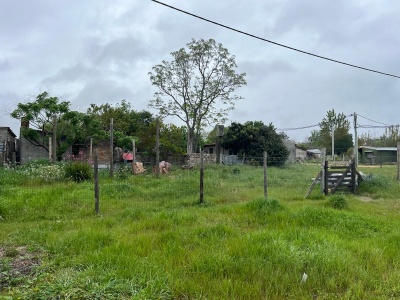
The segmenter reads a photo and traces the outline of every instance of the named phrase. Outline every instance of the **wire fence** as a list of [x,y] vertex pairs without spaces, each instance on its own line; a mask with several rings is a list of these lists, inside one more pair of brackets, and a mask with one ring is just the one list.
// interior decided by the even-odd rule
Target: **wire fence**
[[[170,212],[178,209],[197,206],[200,204],[200,179],[201,169],[200,165],[195,165],[190,168],[180,164],[172,164],[168,170],[157,175],[154,163],[143,164],[143,169],[135,174],[130,162],[114,164],[112,178],[106,161],[100,161],[98,177],[98,215],[106,216],[110,215],[127,216],[133,219],[143,217],[144,212]],[[58,220],[95,215],[96,210],[95,205],[95,182],[92,178],[78,183],[70,179],[65,179],[63,172],[66,162],[55,165],[41,165],[34,168],[24,167],[12,169],[0,168],[0,218],[5,221],[22,220],[26,221],[41,220]],[[264,198],[265,184],[267,182],[268,197],[289,201],[303,200],[313,178],[315,178],[321,168],[322,158],[309,159],[300,163],[288,163],[276,157],[268,157],[267,170],[264,169],[262,157],[244,157],[234,164],[225,164],[205,163],[203,189],[204,205],[227,205],[244,203],[255,199]],[[317,188],[314,193],[318,199],[321,194]]]

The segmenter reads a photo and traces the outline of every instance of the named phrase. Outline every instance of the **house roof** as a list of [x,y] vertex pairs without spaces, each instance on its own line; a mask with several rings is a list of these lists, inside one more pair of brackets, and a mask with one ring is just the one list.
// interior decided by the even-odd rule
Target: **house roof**
[[204,144],[204,147],[212,147],[216,146],[216,143],[212,143],[208,144]]
[[306,151],[314,154],[321,154],[321,150],[319,149],[310,149]]
[[362,146],[358,148],[369,149],[365,151],[371,150],[380,151],[397,151],[397,148],[395,147],[374,147],[366,146]]
[[2,130],[8,130],[8,131],[15,139],[17,137],[11,129],[10,127],[0,127],[0,130],[4,129]]

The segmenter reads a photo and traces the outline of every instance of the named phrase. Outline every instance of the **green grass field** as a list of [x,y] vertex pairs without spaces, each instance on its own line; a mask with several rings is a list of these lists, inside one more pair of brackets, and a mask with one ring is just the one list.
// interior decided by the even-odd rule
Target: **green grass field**
[[[263,198],[263,169],[259,167],[241,166],[210,166],[205,168],[204,204],[199,206],[199,171],[174,170],[158,179],[151,174],[131,176],[117,174],[112,180],[102,173],[100,180],[100,216],[94,213],[93,182],[49,181],[42,178],[32,178],[13,170],[0,169],[0,299],[400,299],[400,186],[396,179],[397,169],[393,166],[372,168],[360,167],[361,172],[374,175],[362,183],[356,195],[344,194],[325,197],[321,194],[317,185],[308,199],[304,198],[313,177],[317,175],[319,167],[315,165],[291,165],[283,168],[268,168],[268,200]],[[308,276],[307,281],[301,281],[304,273]],[[345,204],[341,210],[334,204]]]

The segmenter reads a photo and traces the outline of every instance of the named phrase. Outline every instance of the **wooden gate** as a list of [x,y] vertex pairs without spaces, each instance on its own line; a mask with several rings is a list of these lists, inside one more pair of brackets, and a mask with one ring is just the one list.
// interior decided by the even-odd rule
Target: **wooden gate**
[[317,176],[314,180],[309,189],[306,195],[308,197],[316,184],[319,180],[324,181],[324,191],[325,195],[334,194],[338,191],[356,193],[357,185],[357,174],[359,175],[357,171],[355,165],[355,161],[353,157],[346,165],[333,165],[329,166],[326,160],[323,167],[325,172],[320,171]]
[[343,166],[335,165],[328,166],[327,160],[324,167],[325,171],[324,181],[325,179],[325,187],[324,191],[325,195],[334,194],[338,191],[355,193],[357,188],[356,175],[355,161],[353,157],[348,164]]

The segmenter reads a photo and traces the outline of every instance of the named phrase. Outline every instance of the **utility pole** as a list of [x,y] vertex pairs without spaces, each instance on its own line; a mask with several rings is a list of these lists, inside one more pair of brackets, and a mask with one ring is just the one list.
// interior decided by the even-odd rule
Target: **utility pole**
[[355,111],[353,115],[354,117],[354,139],[355,137],[354,146],[354,150],[355,168],[359,167],[358,166],[358,144],[357,127],[357,115]]
[[113,118],[110,118],[110,158],[109,156],[110,164],[110,168],[109,172],[110,178],[113,178],[114,174],[113,166],[113,162],[114,156],[113,158],[114,152],[114,135],[113,122]]
[[158,117],[157,116],[156,123],[156,178],[159,178],[160,174],[160,167],[159,169],[160,161],[160,125],[160,121]]
[[57,116],[55,115],[53,115],[53,124],[52,141],[52,162],[54,165],[57,161],[57,156],[56,152],[57,144]]
[[334,146],[334,139],[335,125],[333,125],[331,131],[332,129],[332,150],[331,155],[332,153],[333,162],[335,161]]

